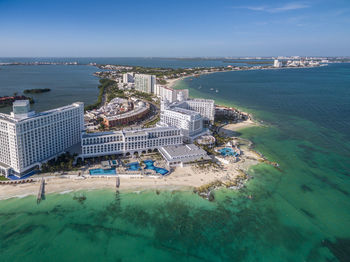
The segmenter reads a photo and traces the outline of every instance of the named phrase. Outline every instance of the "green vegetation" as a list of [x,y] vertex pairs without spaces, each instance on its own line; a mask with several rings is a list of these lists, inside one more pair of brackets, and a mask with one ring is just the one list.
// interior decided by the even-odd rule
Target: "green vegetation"
[[99,93],[98,98],[96,103],[86,106],[85,107],[85,111],[88,110],[92,110],[97,108],[101,105],[103,98],[104,93],[106,89],[114,85],[115,83],[115,81],[107,79],[101,79],[99,80],[100,84],[98,87],[99,89]]
[[156,123],[160,121],[160,116],[158,115],[155,119],[146,123],[145,123],[143,127],[146,128],[148,128],[154,126]]
[[99,129],[101,131],[105,131],[106,130],[106,126],[104,122],[103,123],[103,118],[99,117],[97,120],[97,121],[99,124],[98,130]]
[[135,90],[134,95],[139,98],[143,98],[144,99],[152,102],[153,101],[152,97],[153,99],[153,95],[151,94],[146,93],[137,91],[136,92]]
[[217,151],[216,153],[215,150],[211,147],[210,147],[207,145],[203,145],[200,147],[208,153],[208,155],[218,155]]
[[167,81],[163,79],[156,80],[158,81],[158,84],[165,85],[167,84]]
[[29,100],[30,104],[34,104],[34,100],[33,98],[21,95],[17,95],[19,94],[16,92],[12,95],[14,96],[0,96],[1,99],[0,104],[0,108],[9,106],[13,106],[12,105],[15,100]]
[[40,89],[27,89],[23,91],[25,94],[31,93],[34,94],[48,92],[52,90],[48,88],[42,88]]
[[[156,68],[146,67],[136,66],[129,70],[125,70],[121,71],[121,73],[132,72],[136,72],[139,74],[144,74],[155,75],[159,84],[166,84],[166,80],[162,78],[164,78],[164,77],[168,78],[172,78],[179,77],[182,75],[186,75],[199,73],[202,71],[206,70],[210,70],[211,69],[206,67],[186,68]],[[222,67],[218,67],[215,69],[222,70],[227,69],[229,68]]]
[[28,101],[29,99],[30,104],[34,104],[35,102],[33,98],[31,97],[27,97]]
[[10,180],[8,179],[4,176],[1,175],[0,177],[0,181],[5,181]]
[[109,92],[107,96],[107,101],[108,103],[113,99],[117,97],[126,99],[129,97],[127,96],[126,96],[123,90],[121,90],[116,86],[112,86],[109,91]]
[[53,173],[51,172],[70,171],[78,169],[73,165],[75,155],[71,155],[70,153],[64,153],[57,158],[57,160],[53,159],[42,165],[41,171],[44,173],[49,172]]
[[220,135],[216,133],[212,135],[215,137],[216,141],[216,145],[219,146],[220,146],[230,141],[232,139],[229,137],[225,137]]

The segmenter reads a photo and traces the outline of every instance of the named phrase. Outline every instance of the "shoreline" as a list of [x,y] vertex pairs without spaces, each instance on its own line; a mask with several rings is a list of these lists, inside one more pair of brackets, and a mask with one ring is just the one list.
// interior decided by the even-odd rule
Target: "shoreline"
[[290,67],[272,68],[274,67],[268,68],[247,68],[235,70],[224,70],[220,71],[202,72],[186,76],[180,76],[182,77],[167,80],[167,84],[163,85],[169,88],[173,88],[175,87],[177,82],[181,80],[185,80],[186,78],[195,77],[199,77],[197,76],[212,74],[217,73],[236,72],[245,71],[249,71],[268,70],[279,70],[298,69],[306,69],[317,68],[321,67],[328,66],[328,64],[326,65],[313,66],[297,67]]

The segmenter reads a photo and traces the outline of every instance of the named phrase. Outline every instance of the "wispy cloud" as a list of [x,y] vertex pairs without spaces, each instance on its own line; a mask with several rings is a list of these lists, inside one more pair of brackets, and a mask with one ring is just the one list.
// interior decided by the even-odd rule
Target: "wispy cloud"
[[274,13],[278,13],[282,12],[291,11],[295,10],[308,8],[310,7],[308,4],[296,2],[290,2],[292,3],[288,3],[282,6],[248,6],[234,7],[237,8],[248,9],[248,10],[265,12]]

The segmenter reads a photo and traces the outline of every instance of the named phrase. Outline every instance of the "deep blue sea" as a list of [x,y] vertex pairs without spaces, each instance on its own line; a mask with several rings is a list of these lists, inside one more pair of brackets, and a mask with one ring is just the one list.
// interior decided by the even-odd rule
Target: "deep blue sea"
[[[177,87],[189,87],[191,96],[215,99],[217,103],[238,107],[253,114],[256,119],[262,122],[263,126],[244,129],[238,135],[253,141],[257,150],[264,154],[267,158],[280,164],[280,170],[265,164],[261,164],[251,168],[249,172],[254,178],[248,182],[246,187],[239,191],[220,190],[215,193],[215,202],[209,202],[190,192],[162,192],[158,195],[153,191],[116,193],[111,190],[82,192],[88,198],[82,203],[73,199],[75,193],[48,195],[45,201],[37,206],[34,196],[0,201],[0,261],[201,261],[335,261],[346,262],[350,260],[350,64],[332,64],[321,68],[230,72],[203,75],[198,78],[189,78],[179,83]],[[93,67],[77,67],[77,77],[73,79],[74,67],[66,66],[67,70],[57,71],[55,66],[47,66],[46,73],[42,73],[44,66],[28,67],[24,71],[33,71],[32,77],[22,78],[21,74],[16,74],[16,83],[6,92],[13,92],[22,85],[53,87],[58,93],[61,87],[56,84],[57,79],[64,79],[71,84],[71,92],[77,86],[87,91],[97,89],[97,79],[91,76]],[[12,83],[4,69],[0,66],[0,90]],[[150,63],[147,58],[129,63]],[[80,84],[91,77],[91,85]],[[55,77],[44,77],[51,72]],[[219,89],[217,93],[209,89]]]

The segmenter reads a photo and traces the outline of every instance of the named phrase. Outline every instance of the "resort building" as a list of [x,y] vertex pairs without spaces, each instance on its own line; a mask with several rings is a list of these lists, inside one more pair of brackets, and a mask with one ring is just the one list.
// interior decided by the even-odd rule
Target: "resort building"
[[172,103],[165,99],[161,101],[161,107],[160,122],[156,125],[161,126],[175,126],[181,128],[182,132],[184,136],[184,141],[189,142],[193,142],[193,140],[202,135],[208,133],[208,129],[203,128],[212,121],[214,121],[214,116],[215,112],[214,107],[214,100],[198,99],[184,100],[183,94],[181,91],[179,94],[179,101]]
[[80,143],[81,133],[84,127],[84,104],[80,102],[74,103],[70,105],[39,113],[30,110],[30,105],[28,100],[18,100],[13,103],[13,112],[9,115],[0,113],[0,174],[7,176],[11,174],[18,176],[22,176],[34,169],[41,166],[41,163],[51,159],[55,157],[74,145]]
[[149,94],[154,93],[156,82],[156,76],[152,75],[140,74],[135,74],[134,80],[135,86],[135,90],[139,91],[140,92],[151,93]]
[[124,73],[123,76],[123,83],[127,84],[132,83],[134,83],[134,77],[132,73]]
[[213,123],[214,122],[215,112],[215,104],[214,100],[208,99],[189,99],[185,100],[185,98],[180,96],[182,95],[180,94],[179,101],[170,105],[170,108],[179,107],[177,108],[182,108],[194,111],[200,113],[200,114],[205,122],[205,124]]
[[236,109],[231,107],[221,106],[215,106],[215,117],[218,118],[228,118],[235,121],[246,120],[249,118],[249,115]]
[[155,91],[155,95],[156,95],[162,99],[160,100],[166,100],[170,102],[171,103],[175,102],[180,99],[185,100],[187,100],[189,95],[188,89],[173,89],[166,86],[158,85],[157,84]]
[[79,156],[84,159],[85,158],[100,156],[121,154],[119,155],[126,155],[146,153],[154,150],[159,149],[163,146],[174,145],[181,145],[183,142],[183,137],[180,129],[176,127],[159,127],[157,128],[135,129],[109,132],[89,133],[83,133],[81,137],[81,142],[82,154]]
[[[197,112],[181,108],[165,108],[162,106],[160,117],[160,121],[157,126],[170,126],[177,127],[181,129],[186,142],[192,142],[193,138],[197,136],[203,132],[203,119],[199,113]],[[161,103],[166,103],[165,101]]]
[[281,62],[277,59],[275,59],[274,62],[274,67],[277,68],[281,68],[282,66],[282,62]]
[[162,155],[163,157],[166,161],[168,166],[180,166],[182,167],[187,164],[194,163],[200,161],[204,161],[212,159],[207,155],[206,151],[193,144],[188,144],[186,145],[171,145],[162,147],[159,151]]
[[104,114],[102,117],[103,117],[103,122],[106,127],[113,127],[122,125],[126,125],[142,119],[150,112],[150,104],[142,101],[137,102],[139,103],[133,103],[132,106],[131,110],[123,113],[108,114],[108,115]]

